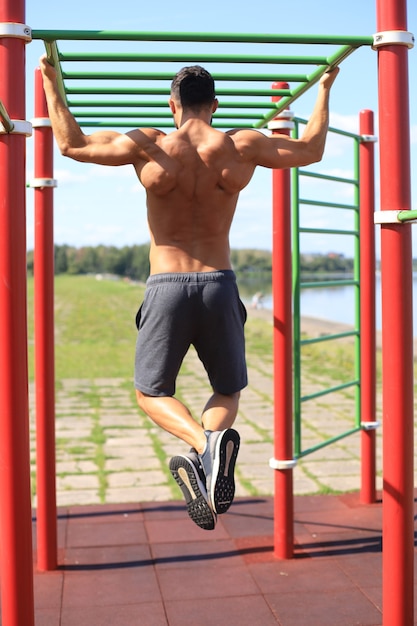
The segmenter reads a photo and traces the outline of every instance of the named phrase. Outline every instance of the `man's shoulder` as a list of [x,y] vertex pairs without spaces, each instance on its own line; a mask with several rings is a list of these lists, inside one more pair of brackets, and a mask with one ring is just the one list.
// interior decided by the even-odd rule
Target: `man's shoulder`
[[234,140],[242,139],[246,141],[255,141],[260,138],[264,136],[262,132],[256,129],[248,129],[236,128],[228,131],[227,130],[225,134],[229,136]]
[[156,142],[159,139],[165,137],[166,133],[156,128],[151,128],[145,127],[147,128],[137,128],[132,130],[127,133],[128,136],[135,141],[140,142],[144,140],[148,140]]

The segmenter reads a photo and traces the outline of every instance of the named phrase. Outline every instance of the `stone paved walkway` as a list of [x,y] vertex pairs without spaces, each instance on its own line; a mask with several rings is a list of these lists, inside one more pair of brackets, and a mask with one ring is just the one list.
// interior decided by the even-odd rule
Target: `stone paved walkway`
[[[117,379],[65,380],[60,382],[56,394],[57,505],[115,503],[146,501],[164,501],[182,497],[168,470],[169,457],[184,451],[184,444],[159,428],[137,410],[131,381]],[[236,496],[273,496],[273,471],[269,466],[269,460],[273,455],[273,429],[272,365],[261,358],[252,357],[248,364],[250,384],[242,393],[240,410],[235,426],[240,433],[242,442],[236,471],[237,485]],[[360,488],[360,434],[354,434],[301,459],[294,470],[294,489],[296,494],[310,494],[356,490]],[[351,393],[339,392],[311,401],[303,419],[303,450],[353,427],[354,406]],[[197,417],[210,393],[205,374],[195,354],[191,351],[186,359],[184,370],[179,379],[178,394]],[[31,450],[35,493],[35,460],[34,387],[30,387],[31,425]],[[381,433],[378,431],[378,473],[377,488],[381,489]],[[306,381],[306,393],[314,389],[318,381]],[[36,493],[32,502],[36,506]]]

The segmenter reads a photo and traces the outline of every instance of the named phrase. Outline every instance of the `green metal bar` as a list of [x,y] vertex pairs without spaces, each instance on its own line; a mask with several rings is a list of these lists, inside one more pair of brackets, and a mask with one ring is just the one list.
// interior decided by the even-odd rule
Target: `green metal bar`
[[345,45],[339,50],[335,53],[333,55],[329,56],[327,60],[329,67],[335,67],[341,63],[349,56],[355,51],[355,48],[349,45]]
[[[132,124],[126,121],[126,122],[121,121],[119,122],[115,121],[110,122],[96,121],[86,121],[80,120],[79,124],[81,127],[114,128],[131,128]],[[216,122],[213,119],[213,127],[216,128],[227,129],[231,129],[231,125],[226,123]],[[174,128],[174,122],[168,122],[158,121],[157,123],[159,128]],[[239,125],[239,128],[246,129],[254,129],[254,125],[241,122]],[[152,128],[155,126],[155,122],[153,123],[145,121],[139,125],[144,128],[148,127]]]
[[341,203],[327,202],[323,201],[315,200],[300,199],[300,203],[306,205],[326,207],[333,208],[337,208],[351,210],[358,210],[358,205],[350,205]]
[[326,234],[347,235],[351,235],[358,236],[358,232],[353,230],[348,230],[326,229],[322,229],[306,228],[302,228],[301,227],[300,232],[307,233],[317,233]]
[[130,62],[170,62],[174,63],[195,61],[196,59],[201,63],[213,63],[262,64],[287,65],[291,64],[304,65],[327,65],[327,58],[323,56],[287,56],[265,55],[254,55],[232,54],[226,55],[199,53],[152,53],[112,53],[104,52],[100,53],[90,52],[61,52],[59,54],[59,58],[61,62],[119,62],[123,63]]
[[360,431],[362,428],[353,428],[338,435],[328,439],[299,453],[299,454],[295,455],[295,458],[301,458],[321,449],[350,436]]
[[358,180],[341,177],[330,175],[314,172],[307,171],[305,170],[301,170],[300,173],[301,176],[314,178],[319,179],[327,180],[333,182],[338,182],[356,185],[358,184]]
[[[358,236],[354,241],[354,278],[357,284],[354,286],[355,300],[355,328],[359,331],[355,339],[355,351],[354,368],[356,379],[361,380],[361,343],[360,330],[361,326],[360,303],[360,242]],[[355,423],[356,427],[360,427],[361,423],[361,389],[359,384],[355,391]],[[360,158],[359,153],[360,143],[358,138],[354,142],[354,172],[355,178],[359,180],[360,170]],[[359,211],[355,211],[354,222],[355,229],[359,232],[360,228],[360,218]],[[355,202],[359,207],[360,199],[359,185],[355,187]]]
[[[104,120],[102,121],[116,119],[146,119],[151,117],[155,119],[164,119],[168,118],[172,119],[172,113],[163,111],[158,112],[152,111],[139,112],[135,111],[118,111],[113,113],[108,111],[104,111],[100,113],[84,111],[80,111],[79,113],[73,113],[77,119],[83,119],[100,118]],[[220,119],[241,121],[239,120],[253,120],[253,122],[258,121],[256,115],[248,113],[223,113],[220,111],[216,111],[215,116],[216,120]]]
[[[291,201],[292,223],[292,281],[293,303],[293,394],[294,409],[294,449],[296,454],[301,451],[302,441],[301,414],[301,317],[300,290],[300,226],[299,203],[299,168],[293,168],[291,172]],[[295,120],[292,136],[295,140],[299,138],[299,124]]]
[[276,43],[319,44],[338,45],[347,44],[358,47],[363,46],[372,46],[374,37],[366,36],[309,35],[226,33],[174,32],[115,31],[111,30],[46,30],[34,29],[32,33],[32,39],[42,39],[46,41],[61,40],[98,40],[135,41],[163,41],[186,42],[265,43]]
[[301,402],[305,402],[309,400],[325,396],[335,392],[355,386],[360,384],[360,380],[354,380],[352,381],[346,382],[336,386],[329,388],[301,397]]
[[[82,100],[76,101],[72,100],[68,100],[68,105],[70,108],[81,107],[119,107],[156,108],[161,107],[168,108],[168,104],[166,99],[162,100],[145,101],[123,100]],[[218,110],[223,109],[237,108],[254,109],[270,109],[275,104],[273,103],[263,101],[255,102],[236,102],[220,101]]]
[[304,282],[300,283],[300,287],[303,289],[311,288],[312,289],[316,288],[346,286],[355,286],[359,283],[354,279],[340,279],[342,280],[324,281],[320,281]]
[[[170,88],[133,87],[132,88],[116,87],[104,87],[93,87],[89,88],[79,87],[68,87],[65,92],[69,95],[79,94],[80,95],[157,95],[169,97],[170,93]],[[255,96],[270,97],[279,95],[278,90],[268,89],[246,89],[236,90],[224,88],[216,89],[216,95],[220,96],[222,95],[242,97],[243,96]],[[274,107],[270,104],[272,118],[278,113],[278,107]]]
[[327,341],[340,339],[343,338],[354,337],[358,336],[359,332],[355,330],[356,331],[348,331],[340,333],[322,335],[319,337],[317,337],[299,340],[301,345],[309,345],[323,342]]
[[[283,111],[313,85],[318,82],[323,74],[331,67],[335,67],[340,63],[350,54],[355,50],[348,46],[344,46],[336,53],[330,57],[327,58],[323,64],[316,63],[320,65],[308,78],[308,82],[303,84],[292,91],[292,94],[289,98],[281,98],[279,112]],[[269,116],[264,116],[264,125],[274,117],[273,115]],[[262,126],[262,122],[260,122],[258,128]]]
[[[154,112],[156,111],[145,111],[119,112],[115,111],[111,112],[92,112],[84,111],[82,112],[77,112],[76,115],[77,119],[86,118],[111,118],[109,119],[118,118],[151,118],[172,118],[172,113],[168,111]],[[216,111],[215,116],[216,119],[252,119],[257,120],[256,114],[244,113],[231,113]]]
[[[64,80],[147,80],[145,81],[159,80],[172,81],[174,76],[174,72],[156,73],[132,72],[62,72]],[[257,74],[253,73],[245,74],[238,74],[234,73],[224,74],[213,74],[216,83],[222,81],[239,81],[274,82],[277,80],[277,74]],[[306,82],[308,78],[306,74],[283,74],[279,73],[279,80],[286,82]],[[290,90],[285,90],[284,95],[288,95]]]
[[48,62],[55,67],[57,78],[57,83],[59,92],[65,103],[67,104],[67,99],[66,95],[65,86],[62,74],[62,69],[60,65],[59,58],[59,52],[55,41],[49,43],[45,41],[45,46]]
[[7,133],[9,133],[13,131],[14,127],[14,125],[8,114],[8,113],[2,101],[0,99],[0,118],[5,129]]
[[[348,137],[355,139],[361,139],[361,136],[356,133],[354,133],[340,129],[339,129],[332,127],[328,127],[328,132]],[[303,124],[307,124],[309,120],[301,118],[297,118],[299,122]]]
[[413,220],[417,219],[417,210],[402,210],[404,211],[400,211],[397,215],[398,220],[402,222],[409,220]]

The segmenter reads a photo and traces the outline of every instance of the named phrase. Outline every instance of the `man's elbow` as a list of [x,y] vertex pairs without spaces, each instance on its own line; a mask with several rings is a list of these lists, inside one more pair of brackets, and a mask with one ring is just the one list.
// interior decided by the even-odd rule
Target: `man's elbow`
[[75,160],[81,160],[79,154],[80,156],[80,151],[72,145],[69,143],[65,142],[61,142],[58,146],[61,154],[64,158],[65,157]]
[[322,160],[324,153],[324,146],[322,146],[312,147],[314,146],[310,147],[305,156],[306,156],[306,163],[303,165],[307,165],[319,162]]

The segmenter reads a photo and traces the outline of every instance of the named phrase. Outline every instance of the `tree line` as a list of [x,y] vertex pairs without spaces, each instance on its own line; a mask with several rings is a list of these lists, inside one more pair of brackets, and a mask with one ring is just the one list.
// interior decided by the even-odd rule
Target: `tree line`
[[[150,244],[146,244],[120,247],[102,245],[77,247],[66,245],[55,245],[54,252],[55,274],[112,274],[138,281],[145,281],[149,274],[149,254]],[[308,254],[300,256],[300,268],[302,272],[312,272],[316,273],[327,272],[343,272],[350,273],[353,269],[353,260],[340,254],[330,253],[328,254]],[[269,251],[253,249],[236,249],[231,251],[232,266],[237,273],[266,273],[272,271],[272,255]],[[33,273],[34,261],[34,254],[32,249],[27,255],[27,268],[29,273]]]

